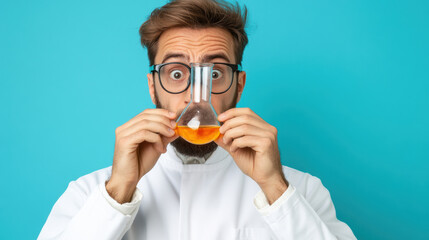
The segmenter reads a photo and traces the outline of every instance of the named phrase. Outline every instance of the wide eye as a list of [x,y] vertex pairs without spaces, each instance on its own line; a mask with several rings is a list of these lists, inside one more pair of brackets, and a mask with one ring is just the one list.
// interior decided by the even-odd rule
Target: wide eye
[[214,69],[212,73],[212,77],[214,81],[215,80],[222,78],[222,72],[218,70]]
[[170,78],[174,80],[181,80],[183,76],[183,72],[179,70],[173,70],[170,74]]

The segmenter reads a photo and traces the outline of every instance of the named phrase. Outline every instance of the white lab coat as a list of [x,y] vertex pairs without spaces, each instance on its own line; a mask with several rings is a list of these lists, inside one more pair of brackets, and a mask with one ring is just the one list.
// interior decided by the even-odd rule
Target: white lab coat
[[307,239],[311,240],[326,239],[356,239],[348,226],[337,219],[334,207],[328,191],[318,178],[291,168],[283,166],[285,176],[289,183],[289,188],[277,201],[270,205],[257,184],[250,178],[242,173],[228,153],[220,147],[209,157],[205,164],[194,164],[184,165],[181,159],[176,155],[172,146],[168,144],[166,153],[162,155],[152,170],[141,179],[136,192],[131,203],[121,205],[108,196],[105,187],[105,181],[111,177],[111,167],[96,171],[71,182],[64,193],[55,204],[38,238],[39,240],[56,239],[72,239],[76,240],[95,239],[103,240],[124,239],[128,240],[147,239],[155,240],[166,239],[194,240],[209,239],[219,239],[223,240],[234,239]]

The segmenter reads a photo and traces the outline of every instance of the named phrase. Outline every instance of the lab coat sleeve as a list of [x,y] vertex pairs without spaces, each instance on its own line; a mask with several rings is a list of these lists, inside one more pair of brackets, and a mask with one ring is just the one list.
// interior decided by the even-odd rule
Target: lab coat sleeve
[[141,192],[134,193],[131,203],[124,205],[108,199],[105,195],[107,192],[105,189],[105,182],[94,184],[89,184],[83,183],[78,181],[71,182],[66,190],[54,205],[48,218],[39,235],[38,240],[46,240],[57,239],[62,240],[77,239],[84,240],[88,239],[111,240],[117,240],[122,238],[129,229],[137,214],[141,197]]
[[328,239],[349,240],[356,239],[351,229],[344,223],[337,219],[335,209],[328,190],[324,187],[319,179],[311,175],[307,175],[306,197],[303,196],[294,186],[290,184],[287,190],[270,206],[262,191],[258,192],[254,199],[254,204],[256,208],[270,227],[274,235],[279,239],[302,239],[323,240]]
[[122,204],[119,203],[109,195],[106,189],[106,185],[105,184],[101,184],[100,183],[99,188],[104,198],[108,201],[111,206],[125,215],[132,215],[132,213],[138,209],[142,198],[142,195],[138,188],[137,188],[132,197],[132,198],[131,202]]

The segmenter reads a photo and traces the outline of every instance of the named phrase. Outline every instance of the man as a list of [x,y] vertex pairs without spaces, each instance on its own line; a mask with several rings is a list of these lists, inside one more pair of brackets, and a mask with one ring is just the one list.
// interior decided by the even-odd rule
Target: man
[[[234,108],[240,99],[246,80],[246,73],[239,69],[247,39],[245,28],[247,10],[221,1],[201,0],[177,0],[153,11],[150,17],[139,29],[143,46],[147,47],[152,71],[147,75],[151,98],[157,109],[147,109],[116,129],[116,141],[112,167],[99,170],[71,182],[65,192],[55,204],[38,238],[41,239],[230,239],[355,239],[350,227],[336,218],[335,210],[328,191],[317,177],[281,165],[277,139],[277,130],[248,108]],[[175,134],[176,119],[191,100],[189,84],[173,88],[183,77],[188,84],[189,66],[191,62],[210,62],[225,67],[223,72],[227,88],[212,95],[212,104],[222,125],[220,129],[221,136],[214,142],[203,145],[192,145]]]

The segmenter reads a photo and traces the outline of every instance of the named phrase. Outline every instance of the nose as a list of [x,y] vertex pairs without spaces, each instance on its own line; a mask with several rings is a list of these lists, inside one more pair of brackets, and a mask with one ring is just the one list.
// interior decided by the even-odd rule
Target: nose
[[184,101],[187,105],[191,100],[191,86],[189,86],[187,90],[184,92],[183,93],[185,97],[184,96]]
[[181,104],[182,105],[178,108],[181,109],[177,111],[177,117],[176,121],[178,121],[185,108],[187,107],[191,100],[191,93],[190,86],[188,89],[181,93],[180,92],[181,98],[183,95],[183,105]]

